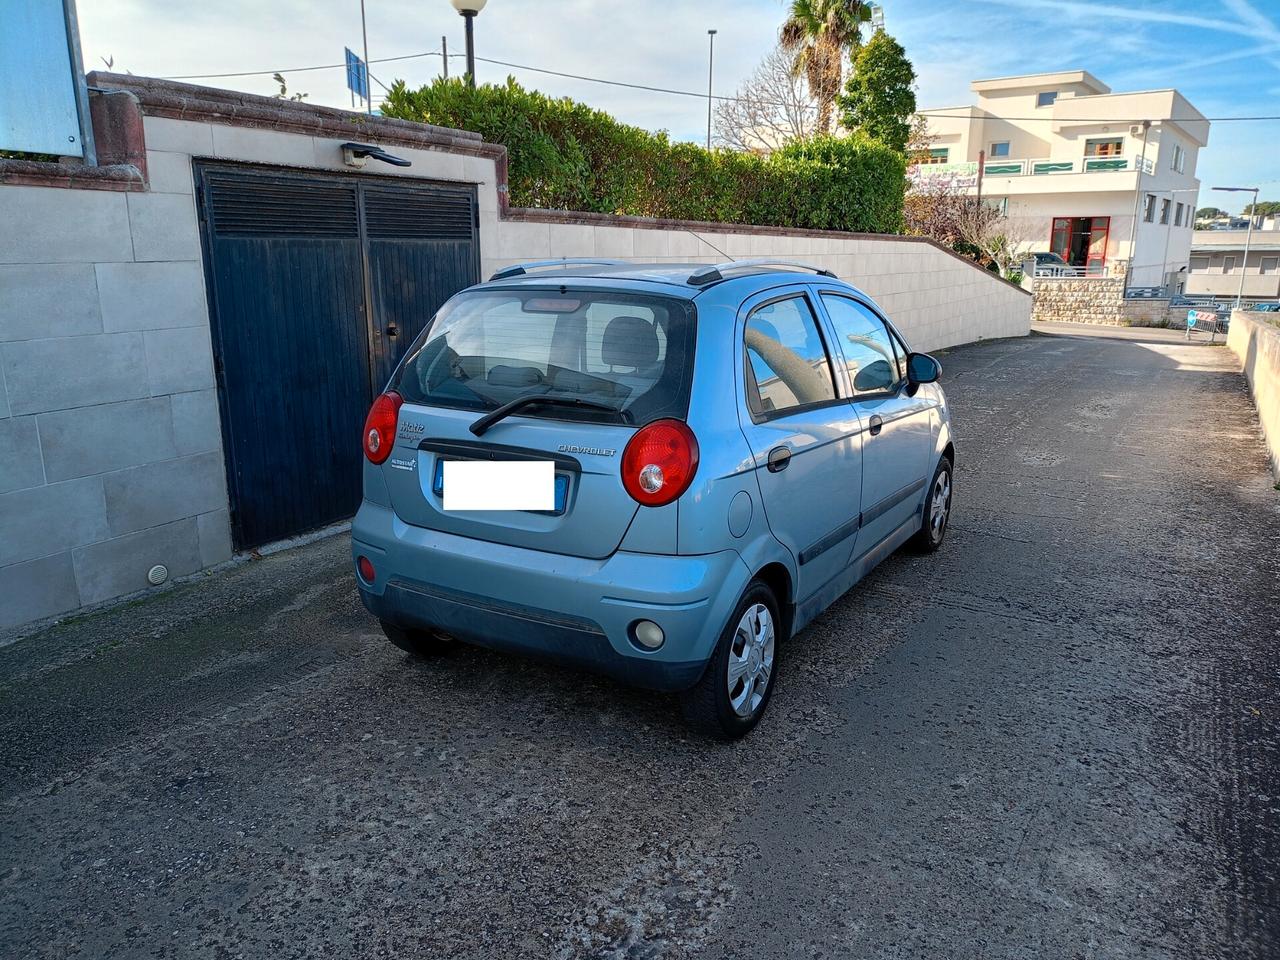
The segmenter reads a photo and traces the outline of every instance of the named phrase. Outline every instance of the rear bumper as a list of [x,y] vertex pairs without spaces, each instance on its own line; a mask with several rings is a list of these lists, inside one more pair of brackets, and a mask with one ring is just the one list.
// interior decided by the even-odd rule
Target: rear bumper
[[[372,585],[357,578],[362,601],[375,616],[406,627],[440,629],[466,641],[494,648],[547,657],[613,676],[626,683],[659,690],[682,690],[696,684],[750,573],[735,550],[696,556],[665,556],[618,552],[605,559],[578,558],[487,542],[406,525],[387,507],[365,500],[353,523],[353,556],[368,555],[377,573]],[[663,628],[666,640],[657,651],[647,652],[631,642],[630,625],[639,618],[651,620]]]

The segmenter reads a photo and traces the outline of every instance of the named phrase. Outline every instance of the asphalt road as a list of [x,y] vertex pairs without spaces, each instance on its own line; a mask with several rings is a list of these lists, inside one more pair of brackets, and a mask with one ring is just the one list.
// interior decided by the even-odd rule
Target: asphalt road
[[1280,956],[1280,510],[1245,387],[1223,347],[1185,345],[1158,332],[1102,334],[1088,329],[966,347],[943,357],[960,446],[953,527],[936,557],[895,556],[781,652],[781,676],[769,715],[747,741],[726,747],[688,739],[671,701],[560,669],[467,648],[438,663],[413,662],[382,640],[353,593],[345,536],[255,561],[132,605],[74,620],[0,648],[0,957],[31,958],[429,957],[1256,958]]

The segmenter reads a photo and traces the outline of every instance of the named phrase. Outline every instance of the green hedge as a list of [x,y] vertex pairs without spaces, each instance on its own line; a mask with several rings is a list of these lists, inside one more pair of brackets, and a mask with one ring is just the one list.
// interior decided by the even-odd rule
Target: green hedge
[[710,151],[618,122],[608,114],[568,99],[555,99],[523,88],[514,81],[470,89],[461,80],[438,80],[415,91],[396,81],[381,110],[387,116],[473,131],[508,148],[509,198],[512,206],[637,215],[650,217],[883,233],[901,232],[906,163],[903,156],[878,141],[855,137],[825,137],[793,145],[767,157],[725,150]]

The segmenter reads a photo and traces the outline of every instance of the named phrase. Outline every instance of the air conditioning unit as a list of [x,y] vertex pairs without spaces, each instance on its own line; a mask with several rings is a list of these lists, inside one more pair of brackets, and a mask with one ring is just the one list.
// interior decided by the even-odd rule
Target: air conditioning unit
[[1140,124],[1132,124],[1129,129],[1129,134],[1131,137],[1142,138],[1144,135],[1144,127]]

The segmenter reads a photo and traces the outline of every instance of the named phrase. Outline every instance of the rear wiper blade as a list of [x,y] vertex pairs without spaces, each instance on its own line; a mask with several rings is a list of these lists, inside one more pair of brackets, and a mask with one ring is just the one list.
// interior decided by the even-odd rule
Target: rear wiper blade
[[473,422],[469,428],[474,435],[480,436],[496,423],[526,407],[541,404],[608,412],[617,415],[626,423],[630,423],[632,419],[630,412],[606,403],[572,397],[561,397],[544,394],[531,394],[516,398],[496,408]]

